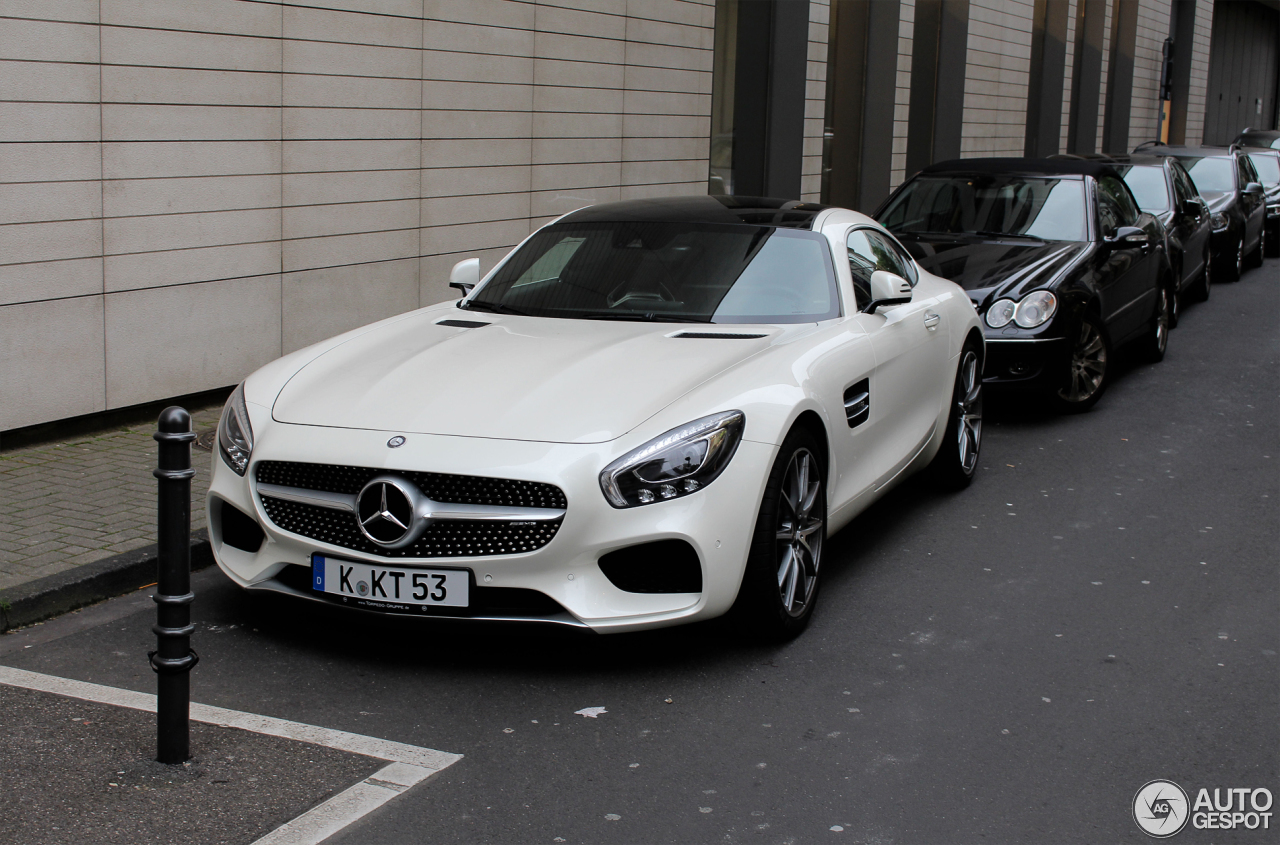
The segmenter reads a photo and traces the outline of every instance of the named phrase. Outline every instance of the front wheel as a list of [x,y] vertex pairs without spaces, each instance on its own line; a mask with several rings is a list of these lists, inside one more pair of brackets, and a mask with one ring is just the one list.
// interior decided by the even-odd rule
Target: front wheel
[[1098,402],[1109,384],[1110,340],[1099,317],[1091,312],[1085,312],[1074,340],[1064,383],[1053,394],[1050,399],[1056,410],[1062,413],[1079,413],[1089,410]]
[[818,596],[823,549],[826,535],[826,484],[820,446],[807,430],[796,428],[787,436],[770,471],[738,597],[731,613],[750,636],[768,641],[786,641],[800,634],[809,623]]
[[1250,254],[1248,260],[1249,266],[1255,268],[1263,266],[1264,255],[1267,253],[1267,227],[1264,220],[1264,224],[1260,228],[1259,236],[1257,244],[1255,248]]
[[1276,257],[1280,256],[1280,222],[1276,223],[1268,223],[1264,228],[1269,230],[1267,234],[1266,249],[1266,257]]
[[1151,329],[1142,342],[1143,346],[1143,357],[1152,362],[1158,362],[1163,360],[1167,347],[1171,322],[1171,302],[1172,296],[1167,286],[1161,285],[1157,288],[1157,297],[1156,312],[1153,317]]
[[981,446],[982,422],[982,364],[976,343],[969,341],[962,350],[952,395],[947,427],[942,445],[933,462],[933,470],[940,485],[947,489],[958,490],[967,487],[975,474]]

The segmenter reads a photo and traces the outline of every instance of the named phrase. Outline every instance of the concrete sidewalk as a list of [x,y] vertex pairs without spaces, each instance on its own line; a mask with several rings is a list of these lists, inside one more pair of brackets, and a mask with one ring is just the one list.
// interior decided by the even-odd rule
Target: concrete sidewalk
[[[146,560],[145,548],[156,543],[156,481],[151,472],[156,465],[157,443],[153,440],[154,422],[118,426],[74,437],[0,452],[0,610],[7,610],[16,597],[39,589],[41,580],[56,578],[58,591],[76,583],[78,570],[101,577],[102,572]],[[191,451],[196,474],[192,484],[192,533],[205,528],[203,502],[208,483],[210,452],[198,447]],[[190,408],[196,434],[211,432],[217,423],[221,404]]]

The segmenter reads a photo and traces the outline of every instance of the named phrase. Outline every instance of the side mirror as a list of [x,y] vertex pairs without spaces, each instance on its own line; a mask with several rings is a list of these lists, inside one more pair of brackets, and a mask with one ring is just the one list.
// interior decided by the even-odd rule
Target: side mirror
[[1264,188],[1262,184],[1257,182],[1250,182],[1245,186],[1244,191],[1245,193],[1253,195],[1264,193]]
[[1183,201],[1181,208],[1181,213],[1188,215],[1197,217],[1202,215],[1206,212],[1206,207],[1202,201],[1197,198],[1190,198]]
[[1142,246],[1149,242],[1149,236],[1142,228],[1131,226],[1122,226],[1109,235],[1104,237],[1104,243],[1114,247]]
[[877,270],[872,273],[870,281],[871,297],[871,302],[867,308],[867,313],[874,313],[879,307],[900,304],[911,301],[913,292],[910,283],[905,279],[897,275],[881,270]]
[[460,290],[464,296],[469,295],[470,291],[477,285],[480,279],[480,265],[479,258],[469,258],[456,263],[451,271],[450,276],[449,286]]

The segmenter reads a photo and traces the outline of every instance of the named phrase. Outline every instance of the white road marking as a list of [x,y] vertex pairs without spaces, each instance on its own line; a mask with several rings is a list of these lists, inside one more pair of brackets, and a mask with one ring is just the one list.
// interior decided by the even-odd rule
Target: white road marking
[[[196,721],[289,739],[389,761],[388,765],[364,780],[320,804],[257,841],[253,845],[315,845],[403,792],[461,759],[462,755],[265,716],[192,702],[189,717]],[[156,712],[156,695],[53,676],[0,665],[0,684],[149,712]]]

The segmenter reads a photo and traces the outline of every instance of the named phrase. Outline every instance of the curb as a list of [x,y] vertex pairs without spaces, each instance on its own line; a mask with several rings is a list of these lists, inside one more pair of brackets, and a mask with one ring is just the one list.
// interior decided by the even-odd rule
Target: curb
[[[130,592],[155,582],[157,575],[157,545],[153,544],[106,559],[76,567],[4,590],[0,595],[0,633],[31,624],[101,601]],[[193,572],[210,566],[214,563],[206,531],[202,528],[191,535],[191,568]]]

